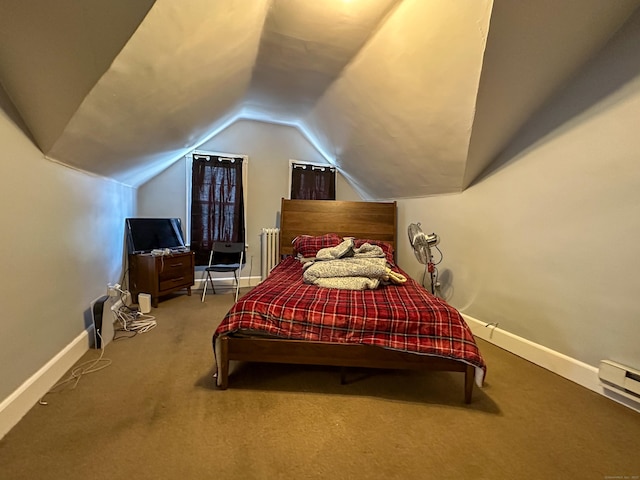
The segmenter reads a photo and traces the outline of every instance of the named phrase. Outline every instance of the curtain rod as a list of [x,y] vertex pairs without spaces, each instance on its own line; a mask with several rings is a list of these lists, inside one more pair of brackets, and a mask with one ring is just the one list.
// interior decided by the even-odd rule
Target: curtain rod
[[233,163],[235,163],[236,160],[242,162],[242,157],[237,158],[229,157],[223,157],[211,155],[194,154],[192,155],[193,159],[204,159],[208,161],[216,160],[221,162],[223,161],[227,161]]
[[336,169],[335,167],[329,166],[321,166],[305,164],[300,164],[292,163],[293,168],[298,168],[305,169],[309,168],[313,171],[314,170],[318,170],[325,171],[327,168],[331,171],[335,171]]

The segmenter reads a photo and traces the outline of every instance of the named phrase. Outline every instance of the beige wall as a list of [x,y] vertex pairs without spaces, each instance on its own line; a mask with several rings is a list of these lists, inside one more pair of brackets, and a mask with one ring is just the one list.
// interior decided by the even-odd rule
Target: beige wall
[[[444,295],[461,311],[484,322],[498,322],[502,329],[596,367],[600,359],[611,359],[637,368],[640,364],[640,306],[638,299],[640,260],[640,183],[638,122],[640,116],[640,62],[637,53],[640,31],[637,26],[625,30],[568,88],[531,121],[483,179],[461,194],[400,201],[399,206],[399,225],[402,230],[411,222],[421,221],[424,229],[441,234],[441,248],[445,256],[440,268]],[[408,267],[412,275],[419,275],[421,270],[406,242],[400,245],[400,263]]]
[[0,324],[0,403],[84,331],[91,320],[89,309],[92,301],[106,294],[106,283],[119,281],[122,271],[124,218],[134,211],[134,198],[132,189],[112,181],[80,172],[47,160],[10,118],[6,97],[0,109],[0,201],[0,225],[0,249],[3,253],[0,280],[0,296],[2,307]]
[[[288,197],[289,159],[303,160],[319,163],[326,163],[325,159],[316,149],[296,128],[248,120],[239,120],[207,142],[196,149],[201,150],[245,155],[249,156],[248,185],[247,225],[248,261],[243,276],[250,275],[249,270],[253,261],[252,275],[260,276],[260,248],[259,235],[262,227],[273,227],[278,225],[281,197]],[[186,160],[181,160],[139,188],[137,201],[138,205],[137,216],[175,216],[185,218],[187,209],[186,188],[187,175]],[[360,200],[359,196],[342,176],[338,175],[337,198],[341,200]]]
[[137,191],[137,207],[136,216],[145,217],[158,217],[160,218],[172,217],[181,218],[184,229],[186,217],[186,204],[187,186],[185,178],[186,172],[186,161],[183,159],[172,164],[165,170],[148,182],[139,187]]

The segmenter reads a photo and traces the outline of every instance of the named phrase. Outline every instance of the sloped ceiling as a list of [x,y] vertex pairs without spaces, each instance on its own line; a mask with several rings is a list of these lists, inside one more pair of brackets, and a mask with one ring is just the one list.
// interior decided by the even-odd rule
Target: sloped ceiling
[[109,0],[30,0],[4,0],[0,6],[0,84],[22,117],[31,137],[45,155],[57,161],[135,186],[139,185],[239,117],[295,125],[316,144],[366,198],[416,197],[463,191],[494,160],[529,117],[565,85],[595,55],[640,5],[640,0],[475,0],[468,3],[448,0],[198,0]]

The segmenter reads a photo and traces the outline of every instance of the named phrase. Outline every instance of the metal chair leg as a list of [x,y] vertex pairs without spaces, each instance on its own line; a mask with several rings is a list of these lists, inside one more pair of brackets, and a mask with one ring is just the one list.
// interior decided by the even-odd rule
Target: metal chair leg
[[238,270],[236,276],[236,271],[234,271],[234,277],[236,280],[236,288],[235,301],[237,304],[239,292],[239,280],[244,258],[244,250],[240,252],[240,258]]
[[202,296],[201,298],[201,302],[204,302],[207,288],[208,277],[207,279],[208,273],[207,271],[207,277],[206,275],[205,278],[205,284],[203,290]]
[[235,300],[236,303],[238,299],[239,289],[239,280],[237,275],[235,271],[233,272],[236,285]]
[[215,286],[213,280],[209,271],[207,271],[207,274],[205,280],[205,284],[202,295],[201,302],[204,302],[205,299],[208,282],[210,282],[214,294],[216,293],[215,290]]

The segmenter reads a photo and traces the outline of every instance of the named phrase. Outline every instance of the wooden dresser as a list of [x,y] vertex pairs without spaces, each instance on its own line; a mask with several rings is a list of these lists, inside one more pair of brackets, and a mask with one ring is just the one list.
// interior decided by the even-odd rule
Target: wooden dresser
[[181,252],[167,255],[135,254],[129,256],[129,287],[133,301],[138,303],[138,293],[147,293],[151,295],[151,303],[153,307],[157,307],[159,298],[170,293],[183,289],[187,289],[187,294],[191,296],[191,288],[194,284],[194,269],[195,265],[193,252]]

